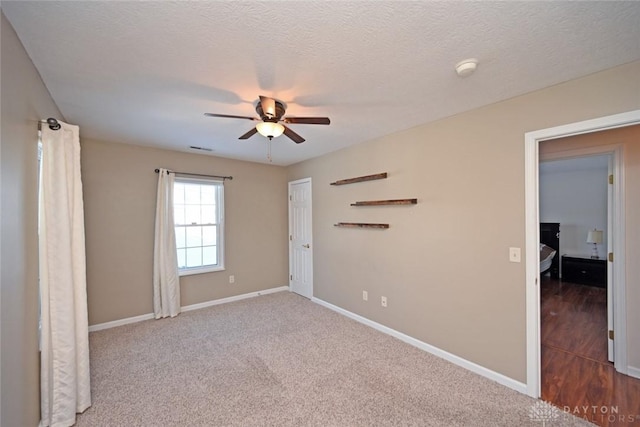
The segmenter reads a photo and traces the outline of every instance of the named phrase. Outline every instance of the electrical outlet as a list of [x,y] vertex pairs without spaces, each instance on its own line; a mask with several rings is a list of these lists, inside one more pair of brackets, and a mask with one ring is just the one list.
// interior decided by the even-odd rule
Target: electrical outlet
[[509,250],[509,260],[510,262],[519,263],[521,262],[521,249],[517,247],[510,247]]
[[382,296],[381,299],[381,306],[383,307],[387,307],[387,298],[386,296]]
[[362,292],[362,298],[364,301],[368,301],[368,292],[364,290]]
[[235,277],[234,275],[230,275],[229,278],[229,283],[231,284],[235,283]]

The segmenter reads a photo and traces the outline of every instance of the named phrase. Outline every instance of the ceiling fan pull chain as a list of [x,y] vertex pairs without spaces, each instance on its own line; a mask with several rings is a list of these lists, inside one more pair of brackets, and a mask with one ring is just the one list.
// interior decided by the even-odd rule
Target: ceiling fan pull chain
[[271,139],[268,139],[267,142],[267,158],[271,164],[272,161],[271,150]]

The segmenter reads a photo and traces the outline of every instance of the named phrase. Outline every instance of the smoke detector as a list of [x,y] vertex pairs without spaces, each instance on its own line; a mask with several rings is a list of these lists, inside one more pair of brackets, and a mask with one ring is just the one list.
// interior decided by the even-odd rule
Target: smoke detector
[[478,60],[474,58],[470,58],[462,61],[455,65],[455,69],[457,74],[461,77],[465,77],[471,75],[476,69],[478,64]]

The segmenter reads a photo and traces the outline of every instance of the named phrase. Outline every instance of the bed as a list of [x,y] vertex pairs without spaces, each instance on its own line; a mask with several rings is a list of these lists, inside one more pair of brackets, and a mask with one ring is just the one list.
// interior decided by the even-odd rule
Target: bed
[[559,223],[540,223],[540,273],[541,275],[549,273],[552,278],[559,278],[559,258],[557,254],[559,250],[559,238],[560,236]]

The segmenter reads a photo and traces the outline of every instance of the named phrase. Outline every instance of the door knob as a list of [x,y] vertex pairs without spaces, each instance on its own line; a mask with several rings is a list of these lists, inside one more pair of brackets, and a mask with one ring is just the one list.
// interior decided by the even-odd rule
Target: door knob
[[305,244],[301,246],[303,246],[303,247],[308,249],[309,247],[310,249],[310,244]]

